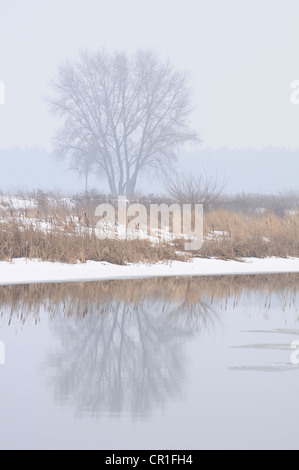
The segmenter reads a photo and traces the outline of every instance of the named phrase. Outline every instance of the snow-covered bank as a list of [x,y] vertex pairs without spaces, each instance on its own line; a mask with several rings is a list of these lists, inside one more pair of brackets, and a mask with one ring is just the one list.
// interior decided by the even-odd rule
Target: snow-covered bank
[[65,264],[45,262],[40,262],[36,260],[28,261],[21,259],[14,260],[13,263],[4,262],[0,262],[0,285],[66,282],[82,282],[127,279],[135,279],[159,277],[198,276],[239,275],[282,273],[299,273],[299,258],[288,259],[268,258],[266,259],[244,259],[244,262],[216,260],[212,259],[196,259],[187,263],[177,261],[152,265],[147,265],[143,264],[124,266],[118,266],[103,262],[88,262],[84,264],[71,265]]

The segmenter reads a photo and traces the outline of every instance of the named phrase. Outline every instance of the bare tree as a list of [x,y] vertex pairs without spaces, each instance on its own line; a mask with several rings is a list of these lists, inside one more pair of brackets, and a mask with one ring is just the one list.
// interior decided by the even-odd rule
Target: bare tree
[[191,104],[191,92],[186,74],[175,70],[168,61],[162,62],[153,51],[139,51],[131,58],[124,52],[116,52],[111,55],[103,51],[93,54],[83,51],[78,62],[72,64],[68,62],[60,67],[57,79],[52,82],[53,95],[49,100],[52,113],[63,120],[63,127],[57,132],[54,142],[56,153],[60,156],[71,155],[73,167],[80,168],[80,157],[88,155],[96,172],[107,179],[112,194],[133,194],[141,172],[152,170],[160,171],[171,166],[174,162],[177,149],[186,142],[198,142],[197,134],[190,129]]
[[206,176],[187,175],[181,174],[182,175],[176,174],[171,178],[165,179],[164,184],[171,198],[176,202],[180,204],[203,204],[207,207],[212,205],[218,200],[222,193],[224,188],[224,183],[219,182],[217,178],[210,178]]

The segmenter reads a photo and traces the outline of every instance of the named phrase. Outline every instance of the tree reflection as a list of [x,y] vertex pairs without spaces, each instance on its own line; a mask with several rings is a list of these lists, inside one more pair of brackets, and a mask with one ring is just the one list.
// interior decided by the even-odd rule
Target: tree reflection
[[181,278],[89,283],[0,287],[0,316],[3,322],[23,325],[32,319],[37,325],[42,312],[49,312],[49,326],[56,340],[43,367],[47,374],[51,371],[51,384],[57,401],[70,403],[79,412],[87,412],[93,415],[129,413],[133,415],[144,415],[165,404],[182,393],[186,374],[185,346],[188,340],[220,325],[216,312],[222,312],[228,308],[235,308],[240,302],[251,306],[251,300],[262,306],[261,314],[269,310],[272,302],[281,304],[282,312],[289,306],[298,305],[298,275],[272,275],[268,276],[235,276],[216,278]]
[[96,414],[107,412],[115,414],[126,412],[133,414],[145,414],[158,405],[163,406],[169,398],[180,394],[185,375],[185,368],[183,346],[184,341],[213,323],[215,315],[211,307],[200,301],[188,303],[185,299],[176,302],[164,299],[157,295],[143,298],[139,303],[105,298],[100,309],[89,304],[83,317],[58,315],[51,321],[51,327],[60,344],[59,353],[56,349],[48,358],[48,364],[53,370],[53,383],[57,400],[72,400],[76,405],[78,411]]

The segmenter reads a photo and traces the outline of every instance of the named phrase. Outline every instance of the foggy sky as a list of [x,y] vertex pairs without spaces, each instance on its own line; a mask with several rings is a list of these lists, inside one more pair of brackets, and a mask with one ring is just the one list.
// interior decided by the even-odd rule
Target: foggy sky
[[290,104],[291,82],[299,78],[299,0],[102,0],[0,0],[0,80],[4,81],[6,89],[6,104],[0,106],[0,148],[19,146],[37,146],[51,151],[51,138],[59,123],[49,116],[43,97],[48,93],[48,81],[56,75],[59,64],[67,58],[76,58],[79,50],[85,47],[92,50],[104,47],[109,51],[124,49],[132,53],[138,48],[152,48],[161,53],[162,57],[168,56],[177,68],[190,71],[194,92],[195,122],[205,146],[251,147],[276,146],[299,147],[299,107]]

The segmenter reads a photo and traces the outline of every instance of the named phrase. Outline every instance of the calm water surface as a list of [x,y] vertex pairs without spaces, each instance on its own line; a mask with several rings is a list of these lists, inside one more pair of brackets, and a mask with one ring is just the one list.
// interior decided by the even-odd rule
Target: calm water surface
[[299,340],[298,275],[271,276],[131,281],[65,285],[0,287],[0,339],[5,345],[6,364],[0,368],[0,449],[277,449],[299,449],[299,366],[291,362],[291,342]]

